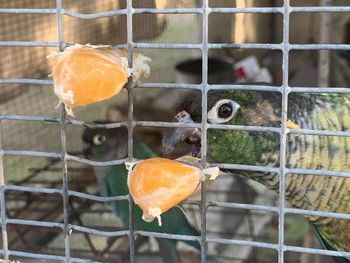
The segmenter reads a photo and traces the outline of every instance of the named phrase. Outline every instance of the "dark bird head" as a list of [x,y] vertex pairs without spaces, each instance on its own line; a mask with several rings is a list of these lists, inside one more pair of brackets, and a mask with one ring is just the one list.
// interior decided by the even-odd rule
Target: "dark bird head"
[[[208,97],[209,109],[207,117],[208,117],[208,122],[215,124],[226,123],[233,119],[240,107],[240,104],[228,96],[223,93],[219,93],[211,93],[210,98]],[[187,143],[192,145],[192,155],[198,155],[199,153],[201,138],[201,134],[199,128],[169,128],[165,130],[162,143],[164,155],[169,155],[174,150],[175,146],[185,140]],[[179,104],[176,109],[175,120],[182,123],[200,123],[202,119],[202,115],[201,92],[193,91],[187,94]]]
[[86,128],[84,131],[82,136],[83,140],[83,147],[84,153],[87,158],[91,160],[98,161],[106,161],[113,160],[122,159],[126,158],[128,153],[127,144],[127,138],[128,132],[126,127],[119,127],[117,128],[108,129],[102,128]]
[[[208,93],[207,123],[212,124],[232,124],[239,125],[276,126],[280,125],[280,105],[281,99],[279,93],[268,93],[249,91],[240,91],[212,91]],[[192,154],[196,155],[200,152],[201,134],[199,128],[184,128],[179,127],[175,128],[169,128],[165,129],[162,142],[163,152],[164,155],[169,155],[180,142],[185,141],[192,145]],[[202,120],[201,93],[193,91],[188,93],[179,104],[177,108],[175,117],[176,121],[184,123],[200,123]],[[249,133],[243,132],[225,131],[221,131],[222,136],[216,130],[208,129],[208,149],[210,150],[214,143],[223,149],[225,144],[228,144],[231,138],[231,142],[238,142],[242,141],[241,145],[249,143],[252,140]],[[230,151],[237,151],[241,147],[231,148],[235,146],[231,146]],[[219,140],[223,135],[226,140],[222,140],[219,145]]]
[[[228,92],[219,92],[215,91],[208,94],[208,123],[216,124],[221,123],[226,123],[233,119],[240,107],[239,102],[243,104],[243,101],[238,101],[245,99],[244,103],[249,102],[249,97],[243,98],[243,96],[235,100],[233,95]],[[181,115],[188,114],[194,122],[198,123],[202,121],[201,93],[197,91],[192,91],[187,94],[179,104],[176,110],[176,114],[175,118],[179,121],[181,121]]]

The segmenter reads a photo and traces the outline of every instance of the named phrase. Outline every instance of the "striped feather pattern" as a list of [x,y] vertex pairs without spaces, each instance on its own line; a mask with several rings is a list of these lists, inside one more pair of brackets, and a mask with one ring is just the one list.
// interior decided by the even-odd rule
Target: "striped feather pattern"
[[[287,174],[285,178],[285,197],[294,207],[312,210],[346,213],[350,213],[350,178],[330,176]],[[287,161],[287,168],[296,168],[311,169],[348,172],[350,176],[350,137],[306,135],[288,134]],[[295,107],[290,109],[289,118],[303,129],[343,131],[350,131],[350,98],[346,95],[342,95],[341,103],[333,103],[322,100],[322,96],[313,102],[313,106],[308,110]],[[346,251],[350,251],[350,220],[312,216],[307,216],[310,222],[314,224],[318,229],[323,238],[337,250]],[[271,189],[278,192],[279,186],[279,175],[275,174],[264,174],[254,173],[247,176],[261,182]],[[270,153],[263,159],[260,165],[278,166],[278,158],[275,157],[276,153]]]

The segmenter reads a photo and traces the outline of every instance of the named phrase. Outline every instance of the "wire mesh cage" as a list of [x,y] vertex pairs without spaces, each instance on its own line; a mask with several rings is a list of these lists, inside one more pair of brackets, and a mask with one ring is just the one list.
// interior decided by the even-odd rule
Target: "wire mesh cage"
[[[287,175],[333,176],[349,179],[349,171],[330,170],[325,167],[310,169],[289,166],[287,158],[290,136],[303,136],[306,141],[313,136],[344,138],[350,137],[348,129],[287,128],[289,99],[292,94],[349,94],[348,65],[350,7],[347,1],[305,1],[301,0],[231,1],[208,0],[196,1],[127,0],[123,1],[104,0],[100,1],[41,0],[9,1],[0,2],[0,55],[0,156],[1,254],[4,260],[17,260],[25,262],[160,262],[159,253],[162,249],[157,240],[164,239],[197,242],[200,246],[199,252],[182,243],[177,246],[182,262],[331,262],[329,256],[350,257],[350,252],[326,250],[321,248],[310,234],[308,224],[304,216],[350,219],[350,215],[333,211],[316,211],[291,207],[284,198],[287,192],[286,181]],[[200,194],[182,204],[191,223],[200,230],[200,236],[152,232],[135,229],[134,202],[129,195],[101,197],[97,189],[94,167],[110,167],[135,160],[133,135],[136,134],[157,153],[161,154],[161,138],[164,128],[171,127],[199,128],[201,132],[200,167],[217,166],[225,170],[236,170],[235,174],[226,174],[208,189],[203,183]],[[129,69],[133,67],[132,52],[140,52],[152,58],[150,79],[136,86],[129,81],[122,93],[116,98],[76,110],[76,118],[69,118],[62,105],[58,110],[54,108],[57,101],[52,90],[53,83],[49,77],[51,66],[45,57],[52,52],[61,50],[76,43],[105,44],[128,50]],[[208,93],[215,91],[236,91],[272,94],[280,101],[279,115],[281,122],[274,126],[225,125],[208,123]],[[208,134],[210,130],[245,131],[249,133],[269,133],[279,142],[279,156],[274,166],[237,163],[214,163],[208,155]],[[81,153],[82,145],[81,136],[85,127],[111,129],[125,126],[128,131],[128,155],[126,159],[98,161],[86,159]],[[236,84],[233,78],[233,63],[253,53],[272,74],[272,84]],[[189,90],[196,90],[201,96],[201,123],[176,123],[172,121],[174,107]],[[252,171],[278,175],[279,183],[275,193],[256,182],[241,178],[238,171]],[[118,217],[112,213],[109,204],[128,200],[129,206],[128,225],[124,225]],[[196,80],[188,80],[178,65],[189,59],[200,61],[195,71],[192,64],[188,71],[197,73]],[[229,65],[226,75],[214,75],[224,70],[217,64],[211,64],[213,58],[220,59],[221,63]],[[187,150],[182,144],[174,155],[183,155]],[[95,124],[100,119],[105,119],[105,124]]]

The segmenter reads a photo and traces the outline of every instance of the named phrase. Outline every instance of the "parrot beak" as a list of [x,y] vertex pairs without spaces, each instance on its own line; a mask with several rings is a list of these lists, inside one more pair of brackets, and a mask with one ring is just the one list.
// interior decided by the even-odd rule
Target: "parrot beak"
[[[192,156],[198,156],[200,148],[201,137],[201,133],[200,129],[196,128],[174,127],[169,127],[171,128],[166,128],[163,134],[162,143],[162,151],[164,156],[169,156],[173,151],[177,145],[184,141],[192,145]],[[185,111],[181,111],[175,115],[176,121],[182,123],[194,123],[190,115]]]

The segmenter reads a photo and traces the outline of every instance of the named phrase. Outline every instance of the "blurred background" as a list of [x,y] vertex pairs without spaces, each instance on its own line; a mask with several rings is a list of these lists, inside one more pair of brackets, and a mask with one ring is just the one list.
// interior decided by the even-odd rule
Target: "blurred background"
[[[262,81],[281,86],[282,72],[282,54],[279,50],[226,48],[209,50],[209,84],[217,84],[256,81]],[[281,43],[283,39],[283,15],[278,13],[251,13],[221,14],[209,14],[209,43]],[[304,87],[328,86],[333,87],[346,87],[349,83],[349,51],[292,50],[289,55],[289,85]],[[278,242],[278,216],[272,213],[234,209],[210,207],[207,214],[207,236],[260,241],[272,243]],[[201,43],[202,16],[197,14],[134,14],[133,19],[133,40],[137,43]],[[292,13],[290,17],[290,44],[350,43],[350,13]],[[151,76],[144,82],[155,83],[201,83],[201,51],[196,49],[154,49],[135,50],[151,58]],[[0,128],[2,148],[8,150],[21,150],[61,152],[59,123],[2,120]],[[59,110],[54,109],[58,102],[51,85],[0,84],[0,114],[59,116]],[[126,43],[126,15],[84,20],[63,16],[63,41],[69,44],[105,44],[114,45]],[[51,66],[45,57],[58,49],[53,47],[16,46],[0,46],[0,79],[50,79]],[[6,184],[53,188],[62,188],[61,165],[59,161],[38,157],[12,156],[6,155],[3,160]],[[0,13],[0,41],[19,41],[58,42],[56,14],[8,14]],[[6,191],[6,211],[9,218],[62,222],[62,199],[60,195],[13,191]],[[8,229],[9,249],[28,252],[64,255],[63,233],[58,229],[9,224]],[[179,89],[136,88],[134,94],[134,119],[141,120],[168,121],[172,119],[175,105],[186,91]],[[242,182],[233,175],[219,178],[209,190],[208,200],[278,206],[276,195],[254,182]],[[121,262],[121,258],[127,249],[127,238],[111,239],[73,231],[71,238],[71,256],[103,262]],[[125,228],[118,219],[100,203],[78,198],[70,198],[70,223],[106,231],[111,231]],[[244,246],[222,245],[210,243],[208,248],[209,262],[277,262],[277,251]],[[121,114],[121,120],[126,119],[127,109],[127,92],[123,91],[117,98],[75,110],[75,118],[83,121],[108,120],[110,109],[117,109]],[[318,243],[310,233],[305,219],[301,216],[286,215],[285,243],[289,245],[312,247],[319,247]],[[92,166],[69,162],[69,189],[85,193],[98,194]],[[63,0],[63,8],[78,13],[94,13],[126,8],[126,0]],[[133,8],[183,8],[200,6],[202,1],[186,0],[133,0]],[[278,7],[283,5],[283,0],[209,0],[210,7]],[[56,0],[1,0],[0,8],[56,8]],[[162,128],[136,127],[135,132],[155,151],[160,154]],[[69,125],[67,129],[68,152],[80,157],[82,149],[81,136],[84,127]],[[152,239],[138,251],[140,262],[161,262],[156,242]],[[330,262],[329,258],[295,253],[286,253],[285,262]],[[290,0],[291,6],[320,6],[324,1],[336,6],[348,6],[350,1]],[[199,262],[199,256],[188,246],[182,244],[179,248],[184,262]],[[199,206],[184,205],[193,225],[200,227]],[[328,67],[320,69],[320,58],[326,59]],[[39,262],[38,260],[18,259],[24,262]]]

